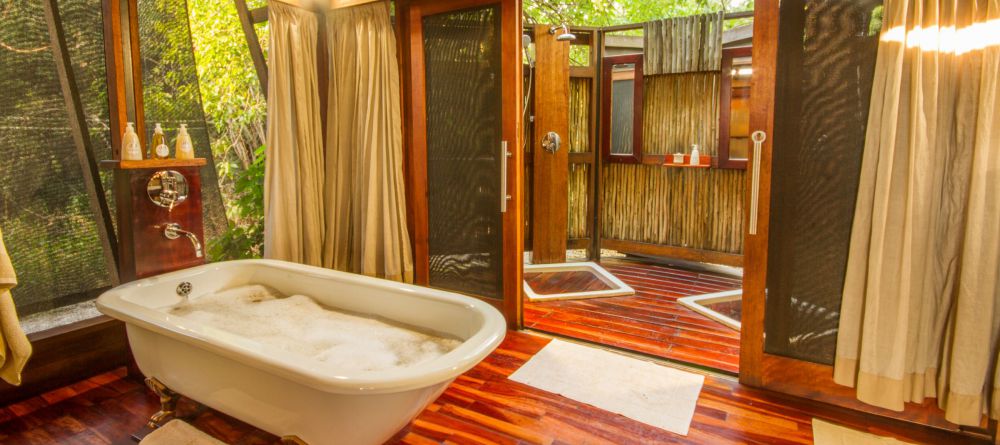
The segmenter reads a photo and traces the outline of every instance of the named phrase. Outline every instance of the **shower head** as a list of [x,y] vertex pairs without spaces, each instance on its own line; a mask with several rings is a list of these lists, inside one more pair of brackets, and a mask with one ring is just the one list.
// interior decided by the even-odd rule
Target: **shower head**
[[568,26],[565,24],[558,26],[554,26],[550,28],[549,33],[552,34],[556,34],[557,31],[562,30],[562,33],[556,37],[556,41],[572,41],[576,40],[576,36],[569,32]]
[[531,37],[526,34],[522,34],[522,46],[525,58],[529,66],[534,67],[535,60],[534,47]]

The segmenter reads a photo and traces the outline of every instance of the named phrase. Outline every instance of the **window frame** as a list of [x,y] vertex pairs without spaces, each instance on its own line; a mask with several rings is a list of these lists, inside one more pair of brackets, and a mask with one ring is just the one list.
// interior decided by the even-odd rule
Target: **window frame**
[[[601,121],[600,128],[602,128],[601,146],[602,156],[605,162],[630,163],[642,163],[643,155],[643,86],[644,82],[643,67],[643,54],[626,54],[628,55],[607,56],[602,59],[601,76]],[[611,112],[612,104],[611,100],[613,69],[616,64],[634,64],[635,68],[633,96],[633,151],[629,154],[613,154],[611,150]]]
[[732,70],[734,58],[752,56],[752,46],[724,48],[722,52],[720,79],[719,110],[719,134],[716,168],[725,169],[747,169],[748,159],[732,159],[730,151],[730,136],[732,89]]

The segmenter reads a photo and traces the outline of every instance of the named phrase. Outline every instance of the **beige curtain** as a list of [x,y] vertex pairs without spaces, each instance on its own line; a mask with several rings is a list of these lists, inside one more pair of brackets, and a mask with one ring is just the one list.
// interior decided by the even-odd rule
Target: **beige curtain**
[[16,275],[5,247],[2,233],[0,233],[0,378],[13,385],[21,385],[21,373],[32,352],[32,347],[20,325],[10,290],[17,285]]
[[977,426],[983,413],[998,417],[997,361],[1000,326],[1000,90],[1000,0],[886,0],[857,203],[846,275],[835,366],[835,381],[856,388],[859,400],[899,412],[905,404],[935,396],[951,422]]
[[643,36],[644,46],[643,69],[645,75],[649,75],[706,71],[719,71],[721,66],[723,21],[723,12],[650,21],[643,24]]
[[269,4],[269,67],[265,181],[264,190],[265,228],[264,257],[315,265],[322,265],[324,226],[323,174],[324,159],[317,73],[317,18],[315,13],[273,0]]
[[406,224],[402,156],[400,81],[395,39],[386,2],[376,3],[328,11],[326,27],[331,51],[327,148],[327,206],[334,211],[327,213],[324,261],[328,267],[374,276],[412,282],[413,268],[409,237]]
[[271,40],[269,77],[267,171],[265,181],[265,256],[407,282],[413,281],[413,263],[405,216],[405,199],[403,178],[399,65],[396,53],[396,44],[387,4],[382,2],[327,11],[325,25],[329,67],[326,141],[322,136],[316,62],[317,16],[314,12],[271,1]]

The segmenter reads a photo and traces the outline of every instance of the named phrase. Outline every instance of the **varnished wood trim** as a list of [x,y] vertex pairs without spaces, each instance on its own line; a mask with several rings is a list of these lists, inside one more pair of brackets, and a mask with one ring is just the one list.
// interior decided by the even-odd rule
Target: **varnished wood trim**
[[123,170],[142,169],[158,169],[188,167],[200,167],[207,164],[207,158],[195,158],[191,159],[147,159],[135,161],[100,160],[100,167],[103,169],[119,169]]
[[697,262],[728,265],[738,267],[743,266],[743,255],[665,245],[613,239],[601,238],[601,248],[615,250],[621,252],[681,259]]
[[120,0],[102,0],[102,8],[104,43],[105,51],[106,83],[108,95],[109,119],[112,159],[119,159],[121,154],[122,138],[128,121],[127,108],[124,61],[122,52],[121,5]]
[[[604,162],[638,163],[642,162],[643,154],[643,101],[644,93],[643,54],[627,54],[629,55],[610,56],[602,58],[601,95],[601,126],[602,130],[601,145],[601,151]],[[635,77],[633,97],[633,153],[628,155],[612,155],[611,150],[611,108],[612,104],[611,91],[613,68],[615,64],[628,64],[633,63],[635,67]]]

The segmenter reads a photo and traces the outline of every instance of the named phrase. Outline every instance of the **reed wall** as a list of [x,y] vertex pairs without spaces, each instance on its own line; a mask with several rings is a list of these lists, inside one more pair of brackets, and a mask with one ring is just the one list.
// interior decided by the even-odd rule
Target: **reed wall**
[[[730,253],[743,253],[743,204],[745,185],[745,170],[672,168],[653,165],[605,163],[602,170],[603,190],[599,211],[601,215],[601,237],[606,238]],[[718,130],[719,72],[702,72],[646,76],[644,87],[644,154],[666,154],[680,151],[688,153],[691,144],[698,143],[702,154],[716,156],[718,144]]]

